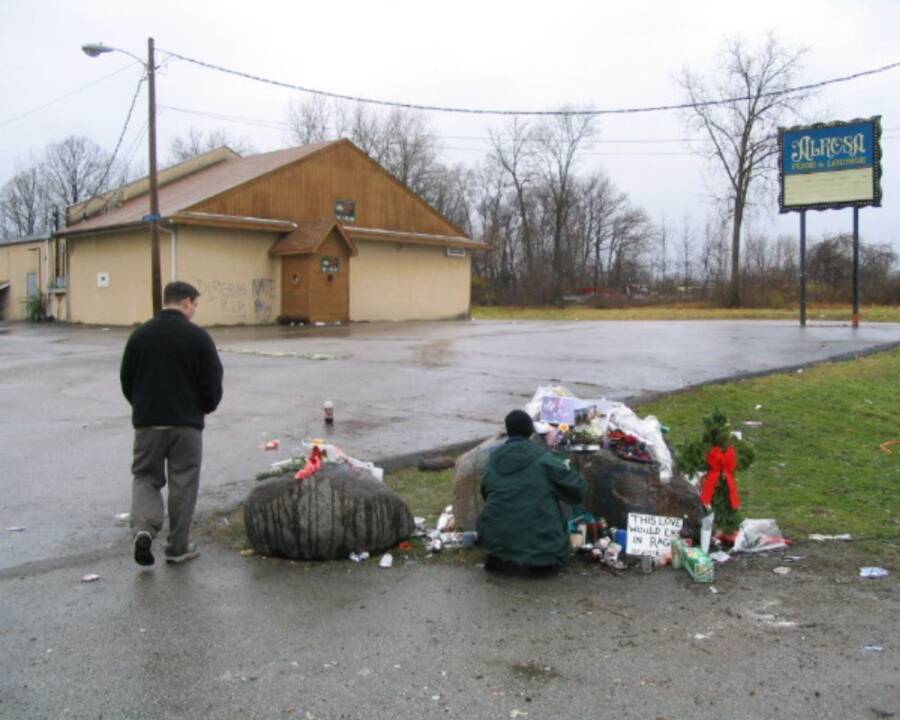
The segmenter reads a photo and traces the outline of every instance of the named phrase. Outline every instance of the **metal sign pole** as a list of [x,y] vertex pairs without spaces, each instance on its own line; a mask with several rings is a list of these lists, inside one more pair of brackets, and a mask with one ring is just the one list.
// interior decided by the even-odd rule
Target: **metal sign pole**
[[807,318],[806,295],[806,211],[801,209],[800,214],[800,326],[805,328]]
[[852,320],[852,327],[855,329],[859,327],[859,219],[859,207],[853,207],[853,241],[852,294],[853,309]]

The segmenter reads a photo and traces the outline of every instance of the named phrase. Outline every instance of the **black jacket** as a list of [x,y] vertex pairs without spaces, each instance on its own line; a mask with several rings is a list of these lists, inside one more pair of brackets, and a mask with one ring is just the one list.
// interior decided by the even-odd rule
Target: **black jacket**
[[132,333],[125,347],[120,372],[120,378],[123,394],[132,406],[132,423],[135,428],[155,426],[189,426],[204,429],[204,415],[215,411],[222,397],[223,370],[215,345],[206,331],[194,324],[178,310],[164,309],[153,319],[143,324]]

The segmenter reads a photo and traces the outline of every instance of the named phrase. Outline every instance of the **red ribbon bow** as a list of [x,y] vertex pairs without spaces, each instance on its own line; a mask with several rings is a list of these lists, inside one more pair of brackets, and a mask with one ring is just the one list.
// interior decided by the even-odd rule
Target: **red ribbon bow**
[[713,496],[721,474],[724,472],[728,486],[731,507],[736,510],[740,507],[740,500],[734,474],[737,467],[737,457],[734,447],[730,446],[723,452],[719,446],[713,446],[707,454],[707,460],[709,471],[704,481],[700,497],[702,503],[707,506],[711,505]]

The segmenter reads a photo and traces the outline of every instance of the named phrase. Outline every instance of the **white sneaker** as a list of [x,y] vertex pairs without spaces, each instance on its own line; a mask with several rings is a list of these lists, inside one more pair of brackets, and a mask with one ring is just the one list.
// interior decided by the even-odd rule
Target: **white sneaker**
[[170,564],[178,564],[186,562],[199,556],[199,551],[195,543],[189,543],[185,550],[180,554],[166,554],[166,562]]

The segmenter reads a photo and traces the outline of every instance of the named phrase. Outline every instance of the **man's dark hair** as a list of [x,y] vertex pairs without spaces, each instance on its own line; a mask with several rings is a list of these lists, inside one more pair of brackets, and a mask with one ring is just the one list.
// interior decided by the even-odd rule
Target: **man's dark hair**
[[163,304],[168,305],[180,303],[184,299],[196,300],[200,294],[198,290],[190,284],[182,281],[175,281],[167,284],[164,289],[163,296]]
[[506,416],[505,421],[508,436],[530,438],[534,431],[533,421],[529,415],[522,410],[513,410]]

